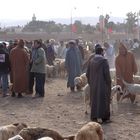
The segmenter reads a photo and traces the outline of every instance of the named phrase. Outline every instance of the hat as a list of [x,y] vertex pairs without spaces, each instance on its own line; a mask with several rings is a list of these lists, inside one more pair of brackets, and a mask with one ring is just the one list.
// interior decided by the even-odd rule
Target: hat
[[95,47],[95,54],[102,54],[104,50],[104,49],[100,44],[96,44]]
[[70,39],[69,44],[75,44],[77,42],[75,40],[71,40]]
[[103,50],[103,47],[99,44],[95,44],[95,52],[98,48],[102,48]]
[[6,46],[8,45],[4,42],[1,43],[5,46]]
[[50,39],[49,41],[50,43],[54,43],[56,41],[54,39]]
[[1,43],[0,44],[0,48],[3,47],[5,46]]

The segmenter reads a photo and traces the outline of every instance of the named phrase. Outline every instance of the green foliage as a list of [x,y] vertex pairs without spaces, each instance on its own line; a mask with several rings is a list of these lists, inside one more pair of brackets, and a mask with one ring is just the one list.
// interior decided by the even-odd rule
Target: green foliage
[[127,18],[126,19],[126,23],[128,31],[128,33],[133,33],[134,32],[134,28],[138,25],[136,25],[138,21],[138,17],[136,12],[132,13],[133,12],[130,12],[126,14]]

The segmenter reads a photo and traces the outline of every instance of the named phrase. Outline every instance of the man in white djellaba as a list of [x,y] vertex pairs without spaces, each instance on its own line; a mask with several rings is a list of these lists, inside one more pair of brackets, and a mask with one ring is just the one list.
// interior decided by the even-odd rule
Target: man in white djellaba
[[115,54],[114,47],[113,46],[106,42],[104,42],[105,52],[104,56],[108,61],[110,69],[111,68],[115,68]]

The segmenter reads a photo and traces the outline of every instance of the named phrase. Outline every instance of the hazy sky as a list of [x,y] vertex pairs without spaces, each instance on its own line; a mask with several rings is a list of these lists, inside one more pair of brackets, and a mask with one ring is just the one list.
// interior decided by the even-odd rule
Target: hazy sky
[[[21,20],[27,19],[27,20],[32,18],[34,12],[38,20],[42,19],[57,18],[70,18],[72,12],[72,16],[75,17],[95,16],[99,16],[102,12],[105,16],[106,12],[112,16],[123,17],[125,17],[128,12],[133,11],[131,12],[136,12],[140,10],[140,0],[91,0],[1,0],[0,3],[1,4],[0,11],[0,20],[4,19]],[[76,9],[73,8],[76,7]]]

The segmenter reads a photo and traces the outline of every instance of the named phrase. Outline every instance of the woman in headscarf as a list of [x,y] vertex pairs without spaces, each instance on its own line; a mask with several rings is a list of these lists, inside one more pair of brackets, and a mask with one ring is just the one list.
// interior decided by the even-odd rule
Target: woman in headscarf
[[68,75],[67,87],[70,88],[71,92],[74,92],[75,89],[74,78],[81,75],[81,74],[82,58],[79,50],[77,46],[76,45],[75,41],[73,40],[72,39],[69,43],[69,49],[68,49],[66,54],[65,65]]
[[[119,53],[115,60],[116,74],[117,84],[119,84],[123,89],[124,87],[124,83],[123,85],[122,79],[127,82],[129,83],[133,83],[133,74],[134,76],[137,72],[138,71],[137,66],[135,59],[135,58],[132,52],[128,51],[126,47],[123,43],[120,43],[119,48]],[[128,96],[130,99],[132,103],[133,103],[135,99],[135,95],[131,95],[131,92]],[[117,100],[121,99],[120,98],[119,94],[118,96],[117,94]]]

